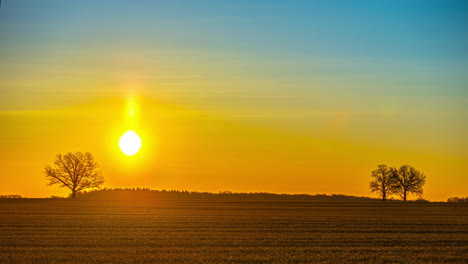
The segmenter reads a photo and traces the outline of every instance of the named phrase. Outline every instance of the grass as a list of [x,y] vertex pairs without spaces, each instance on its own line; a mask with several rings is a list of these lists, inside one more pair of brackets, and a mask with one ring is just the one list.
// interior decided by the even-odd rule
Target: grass
[[365,201],[367,202],[273,201],[116,201],[33,199],[0,199],[0,263],[468,263],[468,206],[442,203],[410,203]]

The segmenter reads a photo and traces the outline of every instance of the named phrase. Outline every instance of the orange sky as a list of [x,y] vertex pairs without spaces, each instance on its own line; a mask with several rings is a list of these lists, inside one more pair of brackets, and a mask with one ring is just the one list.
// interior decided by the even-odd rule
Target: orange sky
[[[47,186],[42,171],[45,165],[52,163],[56,154],[71,151],[88,151],[93,153],[101,165],[106,181],[105,187],[145,187],[161,189],[183,189],[203,191],[261,191],[287,193],[341,193],[367,196],[370,171],[380,162],[393,166],[408,163],[422,170],[428,175],[425,198],[440,200],[452,195],[463,195],[466,180],[463,176],[467,157],[443,154],[428,153],[415,147],[402,148],[394,144],[376,143],[364,135],[357,138],[340,137],[336,131],[349,125],[342,115],[332,116],[316,123],[320,130],[301,133],[294,129],[278,127],[276,123],[251,121],[207,111],[134,96],[119,98],[105,99],[91,103],[51,110],[25,111],[1,111],[0,118],[3,128],[0,132],[2,151],[0,158],[4,172],[0,178],[0,193],[15,193],[30,197],[43,197],[53,195],[66,195],[69,191]],[[143,147],[135,156],[126,156],[118,148],[118,138],[129,129],[135,130],[142,137]],[[135,114],[130,117],[131,110]]]

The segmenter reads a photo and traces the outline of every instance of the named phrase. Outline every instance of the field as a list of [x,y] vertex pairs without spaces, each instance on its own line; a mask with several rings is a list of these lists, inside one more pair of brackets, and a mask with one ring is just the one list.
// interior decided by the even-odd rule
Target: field
[[0,263],[468,263],[468,207],[461,205],[438,203],[362,202],[274,201],[112,201],[88,201],[57,199],[0,199]]

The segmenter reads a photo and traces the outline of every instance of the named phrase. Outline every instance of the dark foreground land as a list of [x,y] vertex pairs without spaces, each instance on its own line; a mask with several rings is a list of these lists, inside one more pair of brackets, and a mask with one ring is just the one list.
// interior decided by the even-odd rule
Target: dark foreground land
[[455,205],[440,203],[358,202],[280,201],[240,201],[84,201],[40,199],[0,199],[0,263],[468,263],[468,208],[464,205]]

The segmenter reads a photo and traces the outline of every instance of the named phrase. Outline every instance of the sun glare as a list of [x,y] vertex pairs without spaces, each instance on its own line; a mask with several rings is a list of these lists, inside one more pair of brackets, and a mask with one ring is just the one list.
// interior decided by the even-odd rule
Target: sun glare
[[119,146],[122,151],[125,155],[131,156],[136,154],[140,149],[142,144],[142,142],[140,138],[136,132],[132,130],[128,131],[122,135],[119,141]]

